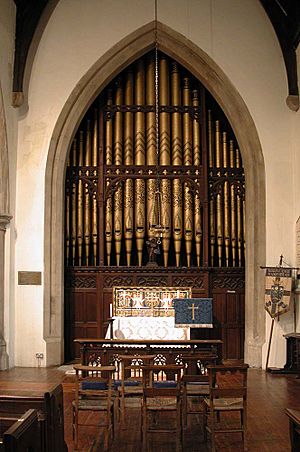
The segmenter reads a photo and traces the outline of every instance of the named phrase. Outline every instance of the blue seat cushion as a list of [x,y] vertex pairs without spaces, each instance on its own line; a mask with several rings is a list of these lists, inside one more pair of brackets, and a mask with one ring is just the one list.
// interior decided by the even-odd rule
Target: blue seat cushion
[[108,389],[108,387],[107,383],[103,382],[83,381],[81,386],[83,390],[104,390]]
[[177,382],[173,380],[165,380],[163,381],[157,381],[153,382],[153,387],[156,388],[172,388],[177,387]]

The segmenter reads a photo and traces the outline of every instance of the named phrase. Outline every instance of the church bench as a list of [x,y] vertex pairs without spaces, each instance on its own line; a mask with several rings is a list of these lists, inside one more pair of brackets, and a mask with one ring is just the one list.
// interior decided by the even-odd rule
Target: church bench
[[288,417],[289,417],[290,431],[291,452],[296,452],[300,450],[300,411],[292,409],[286,408],[285,412]]
[[63,394],[62,385],[54,385],[50,383],[41,383],[11,381],[7,382],[0,382],[0,418],[20,418],[28,409],[33,409],[37,411],[41,435],[40,436],[40,452],[47,452],[58,451],[56,452],[66,451],[66,446],[64,440],[63,400]]
[[17,419],[12,417],[0,418],[1,424],[3,420],[4,423],[9,422],[11,424],[1,437],[0,444],[0,451],[9,452],[23,452],[27,451],[34,452],[39,452],[41,444],[41,432],[38,417],[38,413],[35,409],[30,409]]

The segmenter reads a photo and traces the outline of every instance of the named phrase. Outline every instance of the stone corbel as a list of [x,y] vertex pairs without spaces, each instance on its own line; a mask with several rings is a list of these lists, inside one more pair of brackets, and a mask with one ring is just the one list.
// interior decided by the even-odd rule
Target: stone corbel
[[11,219],[13,217],[7,214],[0,214],[0,231],[1,231],[5,232],[6,230],[7,225],[9,224]]

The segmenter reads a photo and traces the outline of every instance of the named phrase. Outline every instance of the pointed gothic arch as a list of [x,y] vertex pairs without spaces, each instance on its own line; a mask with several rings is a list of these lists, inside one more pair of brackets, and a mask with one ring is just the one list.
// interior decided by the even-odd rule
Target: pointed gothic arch
[[[242,98],[225,74],[206,53],[182,35],[163,24],[158,23],[157,37],[159,49],[187,68],[210,91],[224,111],[231,125],[239,144],[243,159],[246,181],[246,297],[245,342],[245,359],[251,366],[261,367],[261,348],[265,340],[265,325],[264,316],[259,314],[263,311],[263,280],[259,267],[264,264],[266,243],[265,224],[265,176],[263,154],[254,122]],[[86,109],[103,89],[119,72],[154,46],[155,23],[151,22],[129,35],[104,54],[83,77],[72,92],[59,117],[52,136],[47,160],[45,180],[45,228],[44,249],[45,255],[44,320],[44,337],[47,348],[47,365],[62,363],[63,357],[63,276],[64,272],[63,245],[63,216],[65,164],[72,138]]]

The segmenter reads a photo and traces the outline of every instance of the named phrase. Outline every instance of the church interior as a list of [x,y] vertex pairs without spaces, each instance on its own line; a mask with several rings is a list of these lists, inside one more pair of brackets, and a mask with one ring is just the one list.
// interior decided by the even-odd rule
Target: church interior
[[62,451],[139,450],[173,451],[300,450],[300,169],[300,136],[298,75],[300,64],[300,4],[295,0],[87,0],[0,0],[0,450]]

